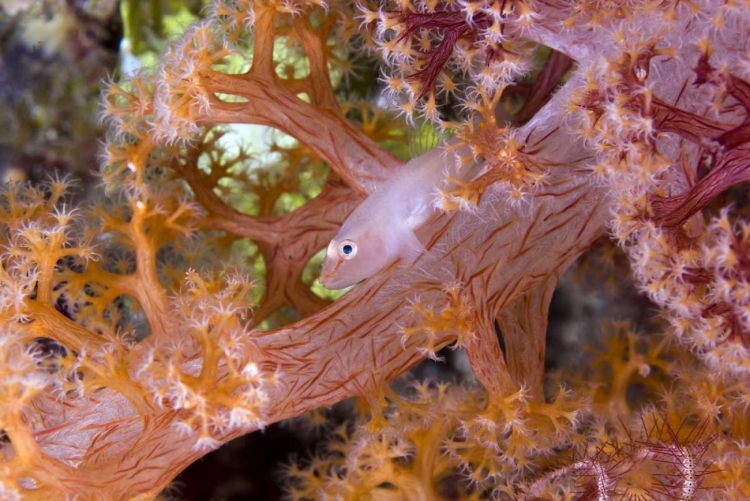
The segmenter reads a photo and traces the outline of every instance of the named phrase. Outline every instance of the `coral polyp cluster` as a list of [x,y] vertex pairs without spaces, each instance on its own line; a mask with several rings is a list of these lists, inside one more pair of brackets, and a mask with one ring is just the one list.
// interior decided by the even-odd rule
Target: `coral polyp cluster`
[[[53,177],[44,185],[8,185],[0,194],[0,326],[0,497],[10,499],[153,499],[190,463],[234,438],[355,396],[351,420],[338,427],[318,456],[286,467],[289,499],[595,499],[750,500],[748,222],[741,183],[747,180],[750,10],[747,5],[721,2],[400,1],[380,3],[212,0],[203,17],[168,45],[156,66],[108,83],[101,116],[109,128],[102,155],[103,194],[82,204],[69,196],[69,181]],[[404,130],[424,122],[448,137],[435,168],[445,173],[444,189],[424,185],[438,208],[416,234],[426,249],[410,267],[395,262],[337,298],[313,282],[323,250],[361,198],[380,189],[402,163],[388,146],[404,141]],[[578,365],[553,373],[545,367],[545,339],[552,295],[570,266],[608,233],[623,253],[602,252],[607,266],[577,268],[586,277],[611,269],[618,286],[631,281],[652,303],[633,323],[612,323],[602,329],[598,345]],[[438,361],[448,345],[466,356],[464,384],[400,377],[427,357]],[[359,97],[348,91],[367,58],[379,67],[383,88]],[[275,129],[265,152],[236,139],[247,131],[240,123]]]

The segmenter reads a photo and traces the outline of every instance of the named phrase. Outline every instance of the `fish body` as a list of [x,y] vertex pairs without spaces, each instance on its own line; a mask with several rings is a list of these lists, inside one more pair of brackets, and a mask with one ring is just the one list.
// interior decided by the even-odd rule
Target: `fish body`
[[442,148],[434,148],[405,164],[354,210],[328,246],[320,280],[325,287],[331,289],[345,288],[373,275],[400,258],[411,264],[426,250],[414,232],[431,218],[436,210],[434,202],[437,191],[444,182],[445,174]]

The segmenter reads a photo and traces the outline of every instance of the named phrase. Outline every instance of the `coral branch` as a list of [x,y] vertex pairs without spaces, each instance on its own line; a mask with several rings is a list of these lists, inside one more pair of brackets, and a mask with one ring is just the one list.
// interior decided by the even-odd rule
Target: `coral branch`
[[[515,215],[515,224],[497,226],[497,219],[479,223],[474,215],[460,213],[442,217],[424,229],[423,240],[430,242],[430,252],[422,257],[412,270],[404,270],[397,264],[350,292],[330,307],[286,328],[256,336],[246,342],[252,351],[261,355],[257,362],[263,370],[276,370],[282,375],[269,398],[268,421],[273,422],[316,408],[326,406],[377,387],[422,359],[423,335],[412,336],[403,345],[393,342],[396,326],[410,326],[416,317],[402,298],[419,296],[424,303],[442,304],[442,283],[459,278],[472,293],[480,314],[491,320],[507,307],[538,288],[543,291],[541,298],[548,298],[549,284],[544,277],[557,275],[601,233],[609,209],[593,186],[560,167],[557,180],[539,192],[540,202],[528,216]],[[172,440],[171,415],[165,413],[140,425],[135,416],[129,426],[143,426],[139,439],[129,445],[123,461],[108,462],[87,458],[97,469],[97,478],[107,479],[101,490],[116,499],[127,493],[155,493],[183,468],[202,454],[191,442]],[[539,349],[511,355],[515,367],[539,365]],[[502,369],[489,363],[482,363],[487,371],[484,378],[492,387],[503,377]],[[438,333],[434,343],[438,348],[455,340],[455,334]],[[217,438],[222,442],[248,432],[253,428],[242,428]],[[486,347],[468,345],[475,355],[481,355]],[[484,200],[479,210],[494,211],[492,203]],[[510,389],[511,381],[507,378],[505,385],[496,388],[501,393]],[[364,301],[371,305],[366,311],[356,306]],[[490,320],[488,335],[495,336]],[[494,362],[503,360],[498,350]],[[90,409],[78,409],[81,414]],[[77,419],[86,419],[83,413]]]
[[296,138],[307,145],[334,168],[348,184],[362,193],[368,193],[380,182],[387,179],[389,170],[400,164],[394,157],[383,150],[358,130],[337,111],[324,109],[306,103],[284,87],[275,86],[272,80],[261,79],[253,75],[237,76],[214,73],[205,76],[205,85],[209,92],[236,95],[247,99],[247,103],[228,103],[213,97],[211,111],[202,112],[196,119],[202,124],[225,123],[252,123],[274,127]]
[[750,148],[747,144],[743,145],[723,155],[720,162],[704,177],[691,187],[686,193],[672,197],[653,198],[652,204],[656,213],[656,219],[667,228],[679,228],[694,214],[708,205],[711,201],[734,185],[750,180]]
[[[312,463],[307,483],[289,498],[374,499],[385,490],[433,498],[557,498],[578,486],[584,499],[647,498],[696,499],[712,481],[746,497],[748,472],[747,376],[750,372],[749,231],[740,206],[712,214],[713,200],[737,183],[750,180],[747,63],[748,13],[719,0],[702,2],[700,16],[685,2],[620,3],[506,0],[388,3],[379,9],[315,0],[214,0],[205,17],[166,49],[158,68],[111,86],[107,95],[108,139],[104,177],[109,191],[122,197],[97,205],[98,228],[61,208],[65,182],[3,189],[0,204],[0,314],[0,498],[151,499],[190,463],[239,435],[356,396],[369,408],[370,425],[338,431],[331,462]],[[627,328],[587,360],[590,371],[562,380],[556,395],[544,379],[545,333],[550,302],[557,280],[609,225],[631,260],[634,282],[665,311],[672,337],[639,336]],[[432,176],[399,191],[384,183],[400,162],[379,145],[405,136],[370,99],[339,106],[335,87],[355,65],[348,55],[361,48],[353,33],[382,56],[383,100],[394,100],[407,121],[416,113],[457,134],[440,149],[409,163]],[[397,255],[330,304],[334,293],[309,284],[313,260],[364,195],[379,189],[368,217],[347,220],[366,235]],[[388,384],[414,365],[449,345],[466,353],[475,377],[462,386],[430,381]],[[212,125],[254,122],[289,134],[259,156],[227,143],[239,128]],[[367,239],[332,247],[328,256],[348,260],[367,246]],[[636,407],[644,410],[642,440],[631,431]],[[556,49],[539,73],[533,71],[545,50],[536,41]],[[576,69],[561,88],[552,93],[576,58]],[[460,484],[460,493],[442,496],[445,483]]]
[[533,397],[542,398],[543,392],[545,345],[549,307],[558,279],[552,275],[536,289],[518,299],[515,303],[504,309],[498,319],[497,318],[507,352],[507,365],[512,378],[524,386]]

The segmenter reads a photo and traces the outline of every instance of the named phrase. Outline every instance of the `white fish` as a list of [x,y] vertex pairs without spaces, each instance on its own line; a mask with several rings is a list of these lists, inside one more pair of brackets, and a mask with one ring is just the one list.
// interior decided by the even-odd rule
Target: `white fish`
[[400,258],[404,264],[411,264],[426,250],[414,232],[431,218],[437,210],[434,201],[440,188],[445,184],[446,171],[443,148],[433,148],[405,164],[354,210],[328,246],[319,282],[329,289],[341,289],[355,284],[375,274]]

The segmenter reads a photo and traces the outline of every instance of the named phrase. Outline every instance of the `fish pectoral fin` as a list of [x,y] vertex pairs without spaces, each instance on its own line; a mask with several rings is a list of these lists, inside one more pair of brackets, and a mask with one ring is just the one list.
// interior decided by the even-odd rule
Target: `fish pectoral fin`
[[400,247],[399,254],[402,260],[402,264],[412,264],[427,250],[419,240],[413,230],[407,227],[406,226],[399,234]]

